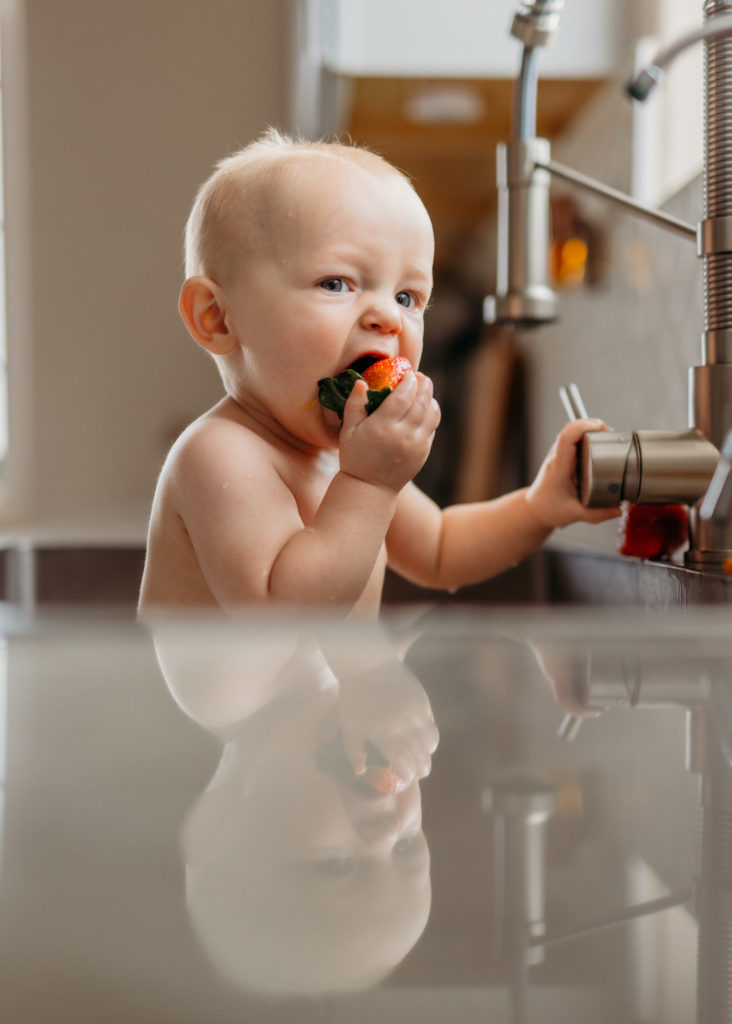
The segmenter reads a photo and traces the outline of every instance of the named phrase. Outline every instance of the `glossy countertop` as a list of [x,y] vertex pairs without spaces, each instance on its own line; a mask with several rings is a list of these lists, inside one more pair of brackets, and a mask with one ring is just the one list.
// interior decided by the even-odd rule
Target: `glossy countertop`
[[314,617],[164,618],[148,623],[91,611],[6,622],[0,652],[0,1021],[16,1024],[296,1021],[347,1024],[528,1022],[590,1024],[715,1024],[732,1021],[732,621],[724,606],[659,614],[609,609],[416,608],[395,608],[378,624],[339,623]]

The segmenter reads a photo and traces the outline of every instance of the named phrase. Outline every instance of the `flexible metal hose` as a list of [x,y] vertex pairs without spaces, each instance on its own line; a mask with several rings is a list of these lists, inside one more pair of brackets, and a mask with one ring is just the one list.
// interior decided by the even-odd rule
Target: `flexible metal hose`
[[528,140],[536,136],[536,109],[538,72],[537,67],[537,49],[546,45],[554,36],[558,27],[559,16],[564,5],[564,0],[535,0],[531,2],[519,2],[512,28],[512,34],[524,43],[520,70],[516,84],[514,104],[513,139]]

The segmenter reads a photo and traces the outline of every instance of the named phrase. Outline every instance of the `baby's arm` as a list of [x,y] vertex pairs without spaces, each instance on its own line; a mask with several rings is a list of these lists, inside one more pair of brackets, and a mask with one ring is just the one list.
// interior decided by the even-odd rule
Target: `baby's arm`
[[410,373],[371,417],[365,416],[365,386],[358,382],[346,406],[340,441],[340,466],[313,515],[305,520],[293,494],[258,440],[236,424],[212,422],[179,459],[176,502],[207,583],[218,603],[226,609],[253,602],[352,607],[362,594],[376,566],[401,488],[413,477],[427,457],[440,414],[432,398],[431,382],[422,375]]
[[515,565],[543,543],[556,527],[579,521],[596,523],[618,516],[619,509],[588,509],[581,504],[576,493],[576,445],[584,433],[604,427],[598,420],[577,420],[566,425],[547,456],[534,482],[529,486],[490,501],[452,506],[442,511],[415,487],[406,488],[400,497],[397,510],[387,538],[390,565],[407,578],[424,586],[453,589],[482,581]]
[[426,461],[439,420],[439,408],[433,398],[432,382],[422,374],[409,372],[386,400],[370,417],[365,412],[367,387],[363,381],[357,381],[346,405],[339,441],[340,467],[308,528],[296,533],[281,550],[272,567],[270,585],[271,595],[288,601],[351,606],[358,600],[373,572],[395,510],[399,493]]

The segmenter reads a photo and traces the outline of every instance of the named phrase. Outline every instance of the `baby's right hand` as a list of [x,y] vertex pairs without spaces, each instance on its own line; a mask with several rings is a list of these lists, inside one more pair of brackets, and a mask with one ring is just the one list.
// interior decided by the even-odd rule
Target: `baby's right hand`
[[367,771],[367,744],[371,744],[407,785],[428,775],[431,769],[431,757],[439,744],[439,734],[428,697],[419,681],[397,658],[365,672],[340,679],[338,710],[344,747],[354,772],[360,775]]
[[345,406],[339,442],[341,471],[366,482],[399,491],[414,477],[426,461],[440,418],[440,409],[434,397],[431,380],[422,373],[410,371],[402,379],[395,389],[369,417],[365,410],[367,387],[364,381],[357,381]]

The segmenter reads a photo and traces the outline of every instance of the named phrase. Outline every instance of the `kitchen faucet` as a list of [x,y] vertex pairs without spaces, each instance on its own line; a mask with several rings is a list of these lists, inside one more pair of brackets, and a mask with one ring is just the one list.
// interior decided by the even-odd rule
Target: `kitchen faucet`
[[512,139],[497,148],[498,212],[498,255],[496,295],[485,299],[485,321],[528,327],[550,322],[557,318],[558,299],[549,282],[549,184],[553,175],[696,242],[698,255],[703,259],[704,315],[701,365],[689,369],[688,431],[659,431],[595,432],[584,436],[581,446],[579,494],[588,507],[614,506],[625,500],[637,503],[690,504],[690,539],[685,563],[696,568],[717,568],[732,556],[732,517],[725,513],[731,502],[700,503],[716,473],[718,492],[722,475],[731,487],[732,441],[729,458],[719,459],[728,434],[732,434],[732,37],[732,0],[704,0],[703,25],[660,52],[652,64],[640,71],[627,88],[633,99],[642,101],[652,90],[665,67],[684,49],[702,39],[705,45],[704,186],[703,220],[695,227],[551,160],[550,141],[536,137],[537,50],[553,41],[565,0],[536,0],[519,4],[510,33],[524,45],[515,94]]

